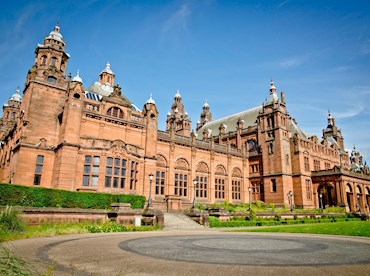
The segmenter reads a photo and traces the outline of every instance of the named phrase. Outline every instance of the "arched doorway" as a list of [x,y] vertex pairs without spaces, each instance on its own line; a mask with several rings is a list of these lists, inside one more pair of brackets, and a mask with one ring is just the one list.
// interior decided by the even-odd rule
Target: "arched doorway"
[[349,211],[353,211],[353,193],[351,185],[348,183],[347,182],[346,189],[346,194],[347,202],[349,209]]
[[366,200],[366,208],[369,213],[370,209],[370,188],[368,187],[365,188],[365,192],[366,198],[365,198]]
[[358,185],[357,184],[356,188],[357,202],[356,200],[357,204],[356,207],[357,211],[361,212],[362,211],[364,206],[363,207],[363,202],[362,200],[363,196],[361,187]]
[[326,184],[323,184],[318,187],[318,196],[319,208],[324,209],[325,209],[325,206],[336,206],[337,204],[337,200],[335,191],[335,187],[331,184],[330,183]]

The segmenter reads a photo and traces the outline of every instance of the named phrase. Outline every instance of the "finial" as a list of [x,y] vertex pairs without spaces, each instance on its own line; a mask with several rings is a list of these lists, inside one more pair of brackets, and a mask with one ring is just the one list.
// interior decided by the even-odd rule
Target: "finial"
[[155,104],[155,102],[152,97],[152,93],[150,93],[150,97],[147,101],[146,103],[149,104],[150,103],[151,104]]

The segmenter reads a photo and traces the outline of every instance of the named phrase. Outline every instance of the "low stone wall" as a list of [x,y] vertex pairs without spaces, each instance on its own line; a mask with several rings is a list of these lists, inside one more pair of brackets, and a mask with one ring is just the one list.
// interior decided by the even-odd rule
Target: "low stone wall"
[[[38,225],[45,222],[56,223],[68,223],[66,222],[75,223],[81,222],[94,223],[103,223],[109,221],[113,221],[125,225],[134,225],[138,226],[143,225],[150,225],[159,224],[163,226],[163,213],[158,210],[153,210],[150,221],[148,223],[146,209],[132,209],[130,203],[114,203],[111,205],[112,209],[110,211],[98,209],[57,208],[37,207],[21,207],[15,206],[14,209],[18,211],[20,216],[27,225]],[[0,206],[0,211],[4,208]]]
[[55,223],[72,222],[81,222],[100,223],[104,222],[108,220],[107,211],[105,210],[92,209],[56,208],[20,207],[16,207],[20,214],[20,215],[27,225],[38,225],[45,222]]

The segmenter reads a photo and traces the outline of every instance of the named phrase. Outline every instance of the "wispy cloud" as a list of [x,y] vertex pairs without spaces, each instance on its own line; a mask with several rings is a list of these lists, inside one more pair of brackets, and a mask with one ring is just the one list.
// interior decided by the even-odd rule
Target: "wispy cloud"
[[279,62],[279,66],[285,69],[296,67],[300,66],[302,64],[303,60],[303,58],[301,57],[294,57],[290,58],[283,60]]
[[362,55],[366,55],[370,54],[370,39],[367,39],[365,42],[364,41],[360,47],[360,52]]
[[176,31],[180,29],[181,30],[187,32],[188,32],[188,25],[190,18],[191,14],[191,10],[188,4],[182,4],[177,10],[172,13],[164,23],[162,27],[162,33],[165,33],[176,30]]
[[288,4],[292,1],[289,0],[284,0],[286,1],[283,1],[277,4],[276,8],[279,9]]

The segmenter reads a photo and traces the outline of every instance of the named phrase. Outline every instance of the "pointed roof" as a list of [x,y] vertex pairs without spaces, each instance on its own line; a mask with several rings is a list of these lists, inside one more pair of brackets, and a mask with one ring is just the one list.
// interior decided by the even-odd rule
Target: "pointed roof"
[[105,69],[101,72],[101,74],[105,72],[109,74],[115,75],[113,74],[115,73],[111,70],[110,66],[111,66],[109,62],[106,64],[106,65]]
[[270,96],[266,103],[266,104],[270,104],[278,101],[279,100],[277,95],[276,92],[276,88],[274,84],[273,80],[271,80],[270,89]]
[[181,98],[181,94],[180,93],[178,88],[174,98]]
[[61,42],[65,47],[66,43],[61,33],[60,32],[60,28],[57,23],[55,27],[54,26],[54,30],[50,32],[49,36],[48,36],[44,39],[52,39],[56,40],[60,42]]
[[19,87],[17,89],[10,99],[11,100],[19,102],[23,101],[22,100],[22,98],[19,93],[20,92]]
[[203,108],[209,108],[209,105],[206,99],[204,105],[203,103]]
[[83,84],[83,82],[80,76],[79,75],[79,70],[77,70],[77,75],[71,80],[74,82],[78,82],[82,84]]
[[152,97],[152,94],[150,94],[150,98],[145,102],[148,104],[155,104],[155,102]]

